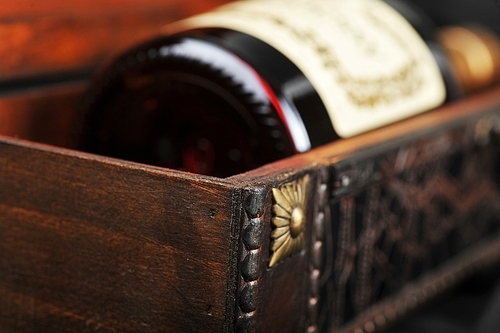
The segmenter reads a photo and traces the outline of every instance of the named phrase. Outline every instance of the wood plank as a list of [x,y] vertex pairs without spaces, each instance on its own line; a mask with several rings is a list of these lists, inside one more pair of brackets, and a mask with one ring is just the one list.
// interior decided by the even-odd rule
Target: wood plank
[[0,82],[16,79],[58,73],[80,71],[90,71],[96,68],[101,62],[127,47],[152,36],[156,36],[163,25],[197,13],[209,10],[225,2],[224,0],[198,0],[194,2],[187,2],[179,0],[151,0],[145,1],[133,0],[119,1],[115,0],[99,1],[95,0],[87,1],[80,0],[74,1],[46,1],[31,1],[28,6],[24,1],[4,2],[0,11],[0,60]]
[[0,320],[3,332],[33,332],[44,330],[55,332],[71,332],[97,329],[104,332],[158,332],[197,331],[201,326],[207,331],[222,331],[230,328],[234,314],[235,254],[238,238],[233,235],[233,205],[235,193],[229,185],[206,178],[188,177],[162,170],[115,162],[37,145],[35,149],[6,140],[0,143]]

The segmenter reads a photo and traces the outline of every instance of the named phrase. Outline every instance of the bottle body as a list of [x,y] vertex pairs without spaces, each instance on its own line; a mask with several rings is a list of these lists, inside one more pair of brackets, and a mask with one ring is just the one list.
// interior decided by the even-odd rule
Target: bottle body
[[[278,56],[280,66],[275,67],[277,80],[265,79],[264,68],[268,66],[269,62],[258,64],[258,59],[251,64],[245,61],[233,50],[227,48],[224,38],[235,38],[244,43],[262,43],[252,37],[241,33],[225,29],[199,29],[158,39],[129,52],[114,63],[93,87],[99,93],[90,93],[83,104],[85,117],[80,142],[82,150],[144,163],[221,177],[249,170],[265,163],[310,149],[308,138],[304,141],[299,134],[306,135],[303,123],[291,125],[293,115],[284,97],[272,85],[280,85],[288,81],[279,72],[290,74],[297,83],[296,73],[301,73],[286,59],[271,48],[266,56]],[[313,88],[307,90],[311,93],[305,95],[303,89],[300,96],[288,96],[288,100],[305,103],[311,107],[324,108]],[[333,140],[334,132],[332,128],[320,131],[327,134],[320,137],[325,140],[317,145]],[[323,109],[311,112],[326,115]],[[329,121],[321,123],[331,126]]]
[[[85,117],[80,148],[87,151],[162,166],[222,177],[246,171],[255,167],[329,142],[339,137],[351,136],[438,106],[445,99],[444,84],[439,69],[424,41],[405,22],[410,38],[394,33],[393,28],[374,15],[371,7],[377,0],[352,1],[360,8],[342,8],[342,2],[320,14],[324,2],[309,2],[290,0],[289,6],[300,12],[308,5],[308,22],[297,23],[293,15],[275,15],[277,2],[263,9],[262,0],[244,2],[257,4],[239,9],[240,17],[228,10],[175,27],[176,31],[131,50],[115,61],[94,85],[81,107]],[[243,19],[256,15],[255,10],[260,13],[258,32],[249,34]],[[326,23],[319,27],[310,19],[321,16]],[[269,42],[265,31],[272,31],[277,43]],[[373,29],[369,30],[363,20],[368,20]],[[401,23],[405,19],[396,17],[394,22]],[[385,13],[387,4],[380,9]]]

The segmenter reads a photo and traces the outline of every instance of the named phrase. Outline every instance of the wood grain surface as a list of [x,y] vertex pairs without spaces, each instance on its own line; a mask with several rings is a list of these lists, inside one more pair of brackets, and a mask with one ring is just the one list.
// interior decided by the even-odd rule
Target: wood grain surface
[[62,75],[68,72],[87,72],[92,70],[104,60],[121,50],[149,37],[156,36],[163,25],[211,9],[227,1],[221,0],[199,0],[192,2],[177,0],[154,0],[142,1],[136,0],[116,1],[83,0],[67,1],[58,0],[26,1],[2,1],[0,12],[0,82],[24,78],[58,74]]
[[111,332],[189,332],[230,330],[234,315],[235,253],[238,239],[231,224],[236,193],[230,187],[220,182],[183,176],[162,170],[112,162],[38,145],[32,147],[8,140],[0,142],[0,332],[84,332],[88,331]]

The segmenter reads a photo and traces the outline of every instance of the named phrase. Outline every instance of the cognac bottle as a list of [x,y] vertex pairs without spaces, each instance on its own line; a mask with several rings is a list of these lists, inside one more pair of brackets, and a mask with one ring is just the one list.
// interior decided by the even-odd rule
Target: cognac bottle
[[453,80],[447,79],[446,61],[439,61],[440,48],[433,48],[433,31],[421,15],[399,1],[359,0],[340,1],[268,0],[249,0],[229,4],[218,10],[168,26],[160,37],[133,48],[116,59],[93,83],[81,104],[79,126],[79,148],[85,151],[154,165],[221,177],[227,177],[341,138],[353,136],[439,106],[450,92]]

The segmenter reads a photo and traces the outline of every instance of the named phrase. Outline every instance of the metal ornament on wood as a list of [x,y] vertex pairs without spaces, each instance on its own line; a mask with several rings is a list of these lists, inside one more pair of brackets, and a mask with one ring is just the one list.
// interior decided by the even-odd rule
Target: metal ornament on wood
[[272,191],[274,203],[272,209],[273,216],[272,219],[273,230],[271,234],[272,241],[271,246],[271,255],[268,267],[272,267],[284,259],[303,250],[304,242],[304,233],[306,225],[307,209],[307,188],[309,181],[309,174],[300,179],[286,184],[278,188],[273,188]]

